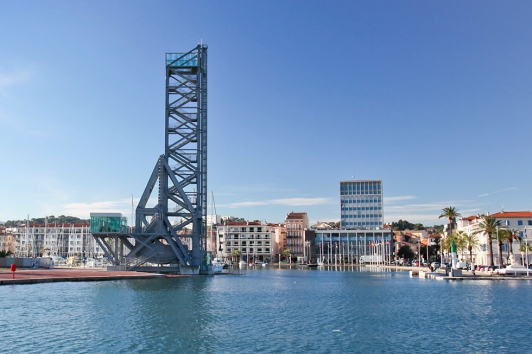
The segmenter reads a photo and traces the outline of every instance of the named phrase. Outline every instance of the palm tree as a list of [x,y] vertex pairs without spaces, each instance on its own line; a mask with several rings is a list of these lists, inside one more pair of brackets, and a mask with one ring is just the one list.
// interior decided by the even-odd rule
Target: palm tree
[[231,254],[232,258],[236,258],[237,259],[237,263],[238,262],[240,258],[240,254],[241,254],[239,250],[234,250]]
[[522,253],[521,260],[522,265],[524,265],[528,266],[528,260],[527,258],[525,263],[524,259],[523,254],[527,252],[528,251],[532,251],[532,244],[524,243],[522,241],[519,251]]
[[461,215],[455,207],[447,207],[443,209],[442,210],[442,214],[438,217],[441,218],[447,218],[449,221],[449,225],[450,229],[449,234],[450,236],[452,233],[452,226],[453,222],[455,222],[457,217],[460,217]]
[[[452,227],[453,221],[455,221],[457,217],[460,217],[461,215],[455,207],[450,207],[442,208],[442,214],[438,217],[441,218],[447,218],[449,221],[449,235],[452,235]],[[442,257],[441,261],[443,264],[443,250],[440,246],[441,256]],[[450,240],[449,242],[449,248],[450,246]]]
[[467,247],[467,241],[465,240],[465,236],[467,236],[467,235],[464,231],[460,230],[458,232],[457,230],[455,242],[457,249],[459,249],[461,251],[462,259],[463,257],[464,251]]
[[466,234],[462,231],[458,231],[457,233],[452,234],[448,236],[444,239],[442,241],[442,248],[446,250],[449,254],[451,250],[451,244],[453,240],[457,249],[461,250],[465,249],[467,245],[465,241],[463,235]]
[[469,235],[466,233],[464,233],[463,235],[463,239],[467,245],[468,252],[469,250],[470,257],[469,259],[471,263],[473,263],[472,254],[472,250],[478,248],[479,243],[478,238],[475,234]]
[[513,254],[513,249],[512,245],[514,240],[516,241],[520,241],[523,239],[519,236],[520,235],[514,231],[516,230],[504,229],[503,230],[499,230],[499,237],[508,244],[508,248],[507,259],[511,258],[510,257],[510,253]]
[[[481,234],[487,234],[490,256],[490,266],[493,266],[493,255],[492,240],[496,238],[496,234],[498,229],[503,227],[500,221],[494,217],[489,215],[481,215],[479,225],[478,223],[477,228],[473,233],[474,235]],[[502,256],[499,254],[500,258]]]

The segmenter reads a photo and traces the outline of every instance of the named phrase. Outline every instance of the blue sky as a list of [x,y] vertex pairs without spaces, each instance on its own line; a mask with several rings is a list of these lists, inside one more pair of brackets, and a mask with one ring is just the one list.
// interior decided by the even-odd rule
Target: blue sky
[[217,214],[281,223],[290,211],[306,211],[311,221],[339,221],[339,181],[353,179],[383,179],[386,223],[403,219],[428,225],[445,222],[437,218],[442,208],[453,205],[464,215],[508,210],[531,210],[530,156],[532,97],[532,1],[156,1],[0,1],[0,125],[1,177],[0,221],[64,214],[87,218],[90,212],[114,211],[131,216],[131,196],[138,201],[159,155],[164,152],[164,52],[187,52],[201,41],[209,46],[209,86],[208,189],[214,193]]

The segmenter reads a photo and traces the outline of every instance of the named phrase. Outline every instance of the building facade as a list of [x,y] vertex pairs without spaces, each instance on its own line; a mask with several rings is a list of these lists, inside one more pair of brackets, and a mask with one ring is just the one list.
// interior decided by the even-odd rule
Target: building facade
[[36,257],[49,256],[70,257],[75,256],[94,257],[98,258],[103,257],[104,253],[93,237],[90,231],[90,224],[29,224],[22,225],[9,229],[15,239],[16,245],[15,255],[18,257]]
[[1,225],[0,226],[0,250],[2,250],[10,254],[15,254],[16,250],[16,243],[15,238],[11,231],[8,232],[8,231],[5,226]]
[[309,228],[309,220],[308,216],[306,212],[292,212],[287,215],[285,219],[286,233],[286,248],[291,250],[291,254],[296,257],[303,257],[305,252],[304,248],[305,246],[305,230]]
[[341,227],[344,228],[373,229],[382,228],[384,223],[383,200],[383,191],[382,180],[351,180],[347,181],[340,181]]
[[235,251],[239,252],[241,260],[248,262],[257,261],[272,262],[274,255],[278,252],[273,241],[275,232],[273,225],[267,224],[263,224],[259,222],[230,222],[218,226],[216,230],[217,234],[216,241],[217,257],[225,259],[231,259]]
[[354,230],[316,229],[315,234],[314,249],[318,263],[327,264],[340,264],[344,263],[355,264],[361,263],[361,256],[377,256],[372,259],[382,262],[392,262],[394,254],[393,243],[393,233],[390,229],[374,230]]
[[[532,253],[529,252],[528,261],[526,259],[526,252],[520,252],[522,242],[532,244],[532,211],[514,211],[506,212],[502,211],[491,215],[499,220],[502,226],[501,228],[512,230],[516,236],[522,239],[522,241],[515,240],[510,244],[507,240],[503,240],[502,249],[502,257],[503,263],[509,263],[509,254],[513,254],[514,260],[517,264],[529,264],[532,259]],[[470,259],[469,251],[461,252],[461,259],[466,260],[478,265],[489,265],[489,260],[491,256],[489,253],[489,240],[487,234],[477,233],[478,245],[472,251],[472,259]],[[461,231],[469,235],[475,234],[478,229],[479,223],[481,220],[480,215],[463,218],[458,221],[457,232]],[[499,265],[499,260],[497,240],[498,235],[492,235],[492,245],[494,265]]]

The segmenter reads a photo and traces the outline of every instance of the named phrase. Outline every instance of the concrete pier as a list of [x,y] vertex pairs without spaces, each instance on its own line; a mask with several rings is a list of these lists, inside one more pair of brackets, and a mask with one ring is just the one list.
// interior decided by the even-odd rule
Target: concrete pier
[[5,270],[0,270],[0,285],[21,284],[30,284],[56,282],[68,282],[91,281],[102,281],[132,279],[153,279],[166,276],[166,275],[141,272],[121,271],[107,271],[103,269],[99,270],[92,269],[74,268],[65,269],[63,268],[57,268],[55,269],[23,269],[15,271],[15,279],[12,279],[12,273],[9,269]]

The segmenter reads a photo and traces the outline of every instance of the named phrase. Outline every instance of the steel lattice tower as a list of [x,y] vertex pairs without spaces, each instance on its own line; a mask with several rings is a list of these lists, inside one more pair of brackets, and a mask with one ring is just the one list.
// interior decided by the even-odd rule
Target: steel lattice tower
[[[130,269],[147,262],[158,263],[179,263],[181,273],[197,274],[201,271],[207,271],[207,261],[203,259],[205,251],[206,214],[207,204],[207,46],[202,44],[187,53],[166,53],[165,153],[158,160],[136,209],[135,232],[124,234],[93,234],[96,239],[116,265],[123,264]],[[157,205],[149,207],[148,202],[156,185],[158,188]],[[179,220],[172,224],[170,218]]]

